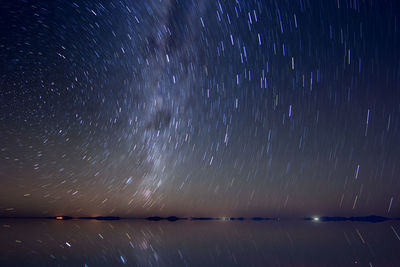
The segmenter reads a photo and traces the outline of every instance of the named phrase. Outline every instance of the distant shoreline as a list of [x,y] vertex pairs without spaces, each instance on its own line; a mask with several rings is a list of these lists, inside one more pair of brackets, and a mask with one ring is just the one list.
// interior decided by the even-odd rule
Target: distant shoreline
[[108,221],[125,220],[168,221],[172,222],[177,221],[280,221],[297,220],[302,221],[325,222],[338,222],[342,221],[357,222],[371,222],[375,223],[379,222],[390,221],[390,220],[395,221],[400,220],[400,218],[393,218],[371,215],[367,216],[338,217],[332,216],[310,217],[300,218],[286,219],[266,217],[197,217],[180,217],[174,216],[162,217],[158,216],[142,217],[130,217],[108,216],[82,216],[78,217],[68,216],[47,216],[43,217],[35,216],[0,216],[0,220],[3,219],[36,219],[55,220],[59,221],[72,220],[89,220]]

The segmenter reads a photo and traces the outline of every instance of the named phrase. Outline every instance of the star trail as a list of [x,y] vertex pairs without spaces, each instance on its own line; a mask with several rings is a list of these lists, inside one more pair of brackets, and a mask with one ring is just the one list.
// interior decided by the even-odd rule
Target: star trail
[[332,0],[328,1],[263,1],[126,0],[92,1],[84,0],[54,1],[1,1],[0,10],[0,216],[171,216],[264,216],[288,218],[323,215],[346,216],[377,215],[391,217],[400,216],[400,65],[399,3],[395,1]]

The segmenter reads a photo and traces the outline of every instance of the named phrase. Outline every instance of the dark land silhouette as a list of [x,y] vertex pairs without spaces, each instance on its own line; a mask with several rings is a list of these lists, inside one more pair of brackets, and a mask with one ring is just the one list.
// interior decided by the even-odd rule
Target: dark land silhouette
[[[50,216],[44,217],[32,216],[28,216],[8,217],[4,216],[0,218],[1,219],[38,219],[61,220],[109,220],[113,221],[118,220],[137,220],[160,221],[168,221],[172,222],[179,221],[276,221],[285,220],[285,219],[266,217],[197,217],[181,217],[173,216],[163,217],[159,216],[139,217],[130,217],[108,216],[83,216],[79,217],[65,216]],[[319,222],[338,222],[342,221],[363,222],[368,222],[375,223],[387,221],[395,221],[400,220],[398,217],[394,218],[372,215],[367,216],[354,216],[350,217],[332,216],[310,217],[301,218],[297,218],[297,220],[301,220]],[[292,218],[294,219],[289,220],[296,220],[296,218]]]

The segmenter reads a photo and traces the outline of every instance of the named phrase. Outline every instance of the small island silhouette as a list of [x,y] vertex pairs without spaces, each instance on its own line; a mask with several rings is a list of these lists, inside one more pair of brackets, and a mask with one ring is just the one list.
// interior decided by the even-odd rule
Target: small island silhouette
[[369,216],[346,217],[332,217],[328,216],[316,217],[308,217],[303,220],[312,221],[331,222],[345,221],[364,222],[370,222],[374,223],[386,221],[391,220],[399,220],[400,218],[391,218],[373,215],[369,215]]

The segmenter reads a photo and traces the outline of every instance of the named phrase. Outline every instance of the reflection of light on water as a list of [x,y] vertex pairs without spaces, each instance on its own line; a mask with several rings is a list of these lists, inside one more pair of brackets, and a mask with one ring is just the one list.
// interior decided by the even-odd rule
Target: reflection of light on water
[[[1,266],[20,266],[27,262],[35,262],[40,266],[48,266],[50,257],[56,264],[74,265],[77,261],[90,266],[122,266],[125,260],[125,266],[148,266],[169,265],[173,266],[188,265],[196,265],[199,259],[204,266],[231,266],[236,265],[232,255],[239,255],[238,264],[264,262],[266,254],[270,255],[270,261],[283,265],[287,262],[287,255],[291,255],[291,260],[300,263],[297,265],[310,266],[316,262],[315,255],[324,255],[324,260],[334,262],[339,266],[346,266],[358,260],[358,265],[371,260],[370,255],[354,255],[354,250],[363,251],[367,243],[376,254],[376,265],[388,266],[387,262],[396,264],[398,258],[396,254],[400,245],[395,233],[400,233],[395,223],[392,227],[386,224],[323,224],[324,217],[311,216],[309,223],[292,220],[276,224],[276,223],[245,221],[239,223],[236,217],[228,217],[229,221],[224,221],[222,217],[215,217],[216,221],[190,223],[190,222],[153,222],[134,220],[128,221],[75,220],[68,223],[54,223],[48,220],[29,222],[33,225],[29,227],[22,223],[4,221],[0,225],[0,231],[3,227],[2,224],[11,223],[13,230],[3,228],[11,234],[2,235],[1,240],[6,244],[14,244],[8,251],[25,257],[3,257]],[[352,248],[339,251],[345,241],[351,242]],[[44,255],[49,250],[49,257],[38,257],[31,250],[38,251]],[[283,253],[275,253],[278,239]],[[296,237],[300,237],[307,242],[296,242]],[[52,235],[52,242],[47,241],[44,237]],[[315,251],[307,254],[297,253],[300,251]],[[384,249],[382,243],[394,249]],[[370,242],[378,237],[381,242]],[[329,243],[325,241],[324,236],[329,236]],[[42,240],[42,242],[30,242],[33,240]],[[90,249],[90,258],[86,252]],[[69,258],[62,258],[65,254]],[[314,222],[315,217],[320,219]],[[256,247],[264,249],[253,249]]]

